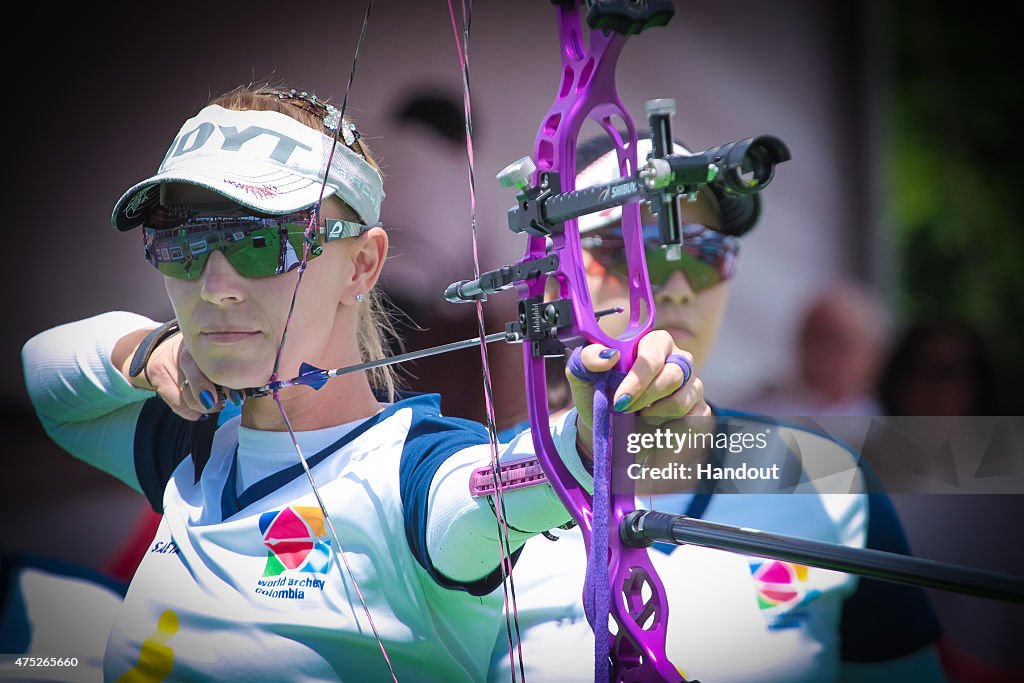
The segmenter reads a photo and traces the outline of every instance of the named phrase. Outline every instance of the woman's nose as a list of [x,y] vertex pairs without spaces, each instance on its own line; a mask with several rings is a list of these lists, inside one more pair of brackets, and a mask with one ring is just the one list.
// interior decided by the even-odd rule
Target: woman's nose
[[682,305],[692,303],[696,295],[691,286],[689,281],[685,275],[681,270],[677,270],[672,273],[664,284],[655,288],[655,302]]
[[242,301],[245,297],[245,279],[239,274],[220,250],[215,250],[208,258],[201,275],[202,291],[201,296],[206,301],[217,304],[229,301]]

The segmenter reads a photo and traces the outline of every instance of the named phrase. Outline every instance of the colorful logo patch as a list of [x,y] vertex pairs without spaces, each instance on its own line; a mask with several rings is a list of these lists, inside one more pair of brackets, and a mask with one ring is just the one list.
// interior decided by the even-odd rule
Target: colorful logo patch
[[754,583],[758,606],[770,629],[796,628],[808,619],[809,614],[804,607],[820,595],[820,591],[807,586],[808,568],[804,565],[774,560],[760,560],[750,559],[750,568]]
[[318,507],[290,506],[281,510],[271,511],[261,514],[259,525],[265,544],[269,549],[267,562],[263,576],[276,576],[288,571],[326,573],[330,562],[331,545],[325,532],[323,513]]

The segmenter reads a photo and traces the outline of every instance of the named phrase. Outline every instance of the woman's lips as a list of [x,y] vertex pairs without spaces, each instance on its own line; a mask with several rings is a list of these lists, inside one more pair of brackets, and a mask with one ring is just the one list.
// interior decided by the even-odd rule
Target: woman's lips
[[674,338],[690,338],[694,336],[693,332],[688,327],[673,325],[666,325],[662,328],[666,331]]
[[251,331],[210,331],[201,333],[202,338],[208,341],[216,343],[232,343],[252,338],[260,334],[259,332]]

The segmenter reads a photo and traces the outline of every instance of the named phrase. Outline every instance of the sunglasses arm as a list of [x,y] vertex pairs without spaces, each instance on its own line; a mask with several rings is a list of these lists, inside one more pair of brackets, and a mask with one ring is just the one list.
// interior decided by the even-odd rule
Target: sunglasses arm
[[333,218],[321,218],[319,221],[319,234],[325,243],[345,238],[361,236],[374,227],[383,227],[383,224],[379,222],[368,225],[346,220]]

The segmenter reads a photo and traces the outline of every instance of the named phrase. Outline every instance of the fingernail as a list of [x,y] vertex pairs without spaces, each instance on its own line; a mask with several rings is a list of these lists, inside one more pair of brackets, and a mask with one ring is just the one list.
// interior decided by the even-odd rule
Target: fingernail
[[614,349],[606,349],[599,353],[599,357],[603,359],[610,359],[619,352]]
[[213,408],[216,404],[213,394],[208,390],[204,390],[199,394],[199,399],[203,407],[208,410]]
[[621,412],[625,410],[629,405],[632,401],[632,396],[628,394],[624,394],[615,401],[613,408],[616,412]]
[[199,419],[199,421],[204,421],[208,419],[209,417],[209,415],[204,413],[205,414],[200,414]]
[[229,390],[229,397],[233,405],[237,406],[241,406],[243,402],[243,393],[239,390]]

